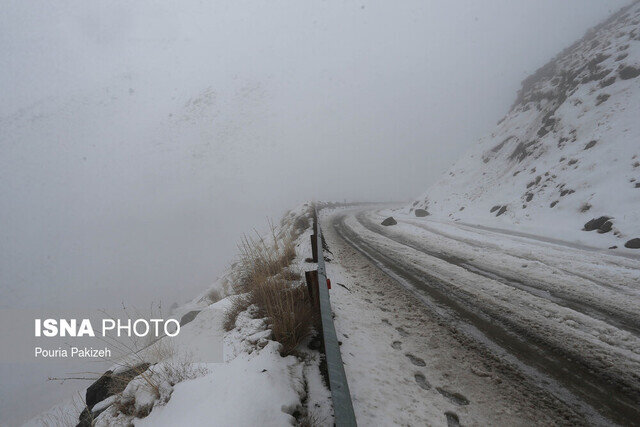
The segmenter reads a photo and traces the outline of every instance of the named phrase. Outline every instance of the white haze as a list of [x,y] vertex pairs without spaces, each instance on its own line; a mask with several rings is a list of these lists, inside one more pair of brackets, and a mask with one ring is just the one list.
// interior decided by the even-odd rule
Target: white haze
[[[234,254],[238,237],[307,199],[358,200],[406,200],[421,193],[482,134],[490,130],[513,102],[521,80],[627,1],[423,1],[223,2],[191,1],[169,2],[2,1],[0,20],[0,307],[110,307],[124,303],[140,307],[159,300],[165,305],[189,299],[214,281]],[[29,396],[38,411],[47,399]],[[13,417],[30,412],[14,404]]]

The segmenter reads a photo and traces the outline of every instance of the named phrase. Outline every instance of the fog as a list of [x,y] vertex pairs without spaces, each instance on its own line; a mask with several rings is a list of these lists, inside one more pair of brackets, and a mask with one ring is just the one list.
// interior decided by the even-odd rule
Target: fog
[[508,110],[522,79],[628,1],[417,1],[228,2],[4,1],[0,13],[0,308],[71,307],[147,306],[151,300],[167,305],[191,299],[214,281],[234,255],[241,233],[265,228],[267,218],[277,219],[288,209],[308,199],[402,201],[420,194]]

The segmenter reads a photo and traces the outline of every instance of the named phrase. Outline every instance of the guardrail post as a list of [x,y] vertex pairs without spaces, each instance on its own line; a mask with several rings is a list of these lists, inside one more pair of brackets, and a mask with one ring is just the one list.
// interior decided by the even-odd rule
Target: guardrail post
[[317,263],[318,261],[318,249],[316,244],[316,240],[317,240],[316,234],[314,234],[309,237],[311,237],[312,257],[313,262]]

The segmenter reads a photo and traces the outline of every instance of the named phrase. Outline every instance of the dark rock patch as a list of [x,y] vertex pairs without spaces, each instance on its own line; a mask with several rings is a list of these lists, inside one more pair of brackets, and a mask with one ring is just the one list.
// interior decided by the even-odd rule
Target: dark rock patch
[[534,195],[531,193],[527,193],[526,196],[526,201],[529,202],[532,200]]
[[603,88],[609,86],[615,82],[616,80],[616,76],[611,76],[611,77],[604,79],[600,81],[600,87]]
[[568,165],[572,165],[578,162],[578,160],[576,159],[571,159],[568,163]]
[[600,216],[602,217],[594,218],[587,222],[584,226],[583,231],[591,231],[599,229],[604,226],[605,223],[609,221],[612,217],[604,216]]
[[588,203],[585,203],[581,206],[580,211],[581,212],[583,213],[589,210],[592,206]]
[[99,415],[101,411],[92,412],[91,410],[96,404],[113,395],[122,392],[133,378],[146,371],[150,364],[148,363],[143,363],[122,372],[116,374],[110,370],[106,372],[96,381],[87,388],[85,396],[85,401],[86,407],[81,413],[79,417],[79,422],[78,426],[91,426],[94,419]]
[[554,201],[550,204],[550,208],[552,208],[556,205],[557,205],[559,201],[557,200],[555,201]]
[[605,233],[610,232],[612,229],[613,224],[612,221],[609,220],[605,222],[597,231],[602,234]]
[[500,205],[496,205],[494,206],[490,209],[490,213],[492,213],[496,211],[502,207]]
[[571,189],[563,189],[560,194],[561,197],[565,197],[563,196],[568,195],[574,193],[575,191]]
[[429,215],[430,215],[428,211],[424,209],[416,209],[414,213],[416,217],[425,217]]
[[381,225],[385,226],[389,226],[396,225],[397,223],[397,222],[393,217],[389,217],[382,221]]
[[391,345],[393,349],[397,350],[401,350],[402,346],[402,345],[401,341],[394,341]]
[[633,238],[625,243],[625,247],[627,248],[636,249],[640,249],[640,238]]
[[609,249],[616,249],[619,247],[615,245],[608,248]]
[[626,80],[633,78],[634,78],[640,75],[640,69],[630,66],[625,66],[619,71],[619,75],[621,79]]
[[598,106],[608,100],[610,96],[609,94],[601,94],[597,96],[595,105]]
[[87,388],[85,398],[85,403],[88,408],[92,408],[95,404],[100,402],[108,397],[114,393],[110,391],[112,380],[113,380],[112,375],[113,371],[110,370],[106,372],[96,381]]
[[518,162],[520,162],[533,153],[533,149],[534,150],[537,143],[538,142],[534,140],[527,143],[526,144],[521,142],[518,144],[508,159],[512,160],[517,159]]
[[640,183],[635,183],[635,188],[640,188]]
[[506,206],[502,206],[498,211],[496,215],[496,217],[499,216],[503,214],[507,211],[507,207]]
[[626,52],[621,54],[616,57],[616,61],[620,61],[624,59],[628,56],[628,52],[627,54]]

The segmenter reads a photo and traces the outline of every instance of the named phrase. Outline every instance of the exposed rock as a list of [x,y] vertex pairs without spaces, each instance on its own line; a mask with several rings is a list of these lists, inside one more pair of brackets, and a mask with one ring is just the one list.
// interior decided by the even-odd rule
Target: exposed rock
[[625,243],[625,247],[627,248],[636,249],[640,249],[640,238],[633,238]]
[[389,226],[396,225],[397,223],[397,222],[393,217],[389,217],[382,221],[381,225],[385,226]]
[[587,222],[584,226],[583,231],[591,231],[599,229],[604,226],[604,224],[608,222],[611,218],[611,217],[606,216],[602,216],[598,218],[595,218]]
[[112,382],[112,375],[113,371],[109,370],[103,374],[100,378],[88,387],[86,391],[85,400],[87,407],[91,408],[97,403],[103,400],[112,394],[115,394],[110,392],[110,386]]
[[87,388],[85,398],[86,407],[91,408],[96,404],[102,401],[112,395],[121,392],[125,388],[129,381],[147,369],[151,365],[148,363],[143,363],[125,371],[114,374],[111,370],[106,372],[95,382]]
[[502,206],[498,211],[496,215],[496,217],[501,215],[507,211],[507,207],[506,206]]
[[625,80],[629,79],[634,78],[640,75],[640,69],[630,66],[625,66],[619,71],[619,75],[621,79]]
[[601,94],[597,96],[595,105],[598,106],[608,100],[610,96],[609,94]]
[[559,201],[557,200],[555,201],[554,201],[550,204],[550,208],[553,208]]
[[598,233],[606,233],[611,231],[612,229],[612,225],[613,225],[612,221],[608,220],[598,229]]
[[424,209],[416,209],[414,213],[416,217],[425,217],[429,215],[430,215],[428,211]]
[[611,77],[601,80],[600,85],[601,89],[602,88],[609,86],[615,82],[616,80],[616,76],[611,76]]
[[498,208],[499,210],[501,206],[500,205],[496,205],[494,206],[490,209],[490,213],[492,213],[498,210]]

